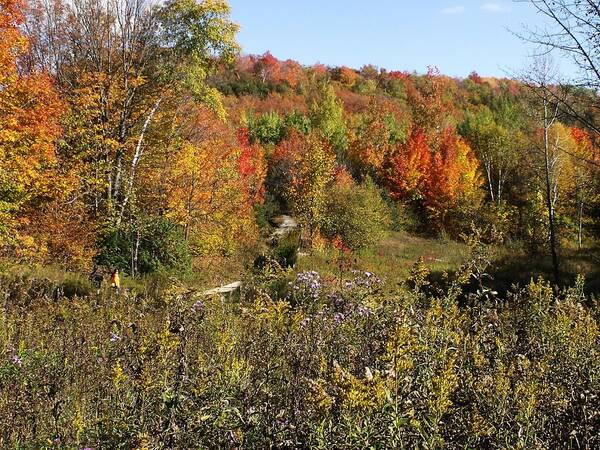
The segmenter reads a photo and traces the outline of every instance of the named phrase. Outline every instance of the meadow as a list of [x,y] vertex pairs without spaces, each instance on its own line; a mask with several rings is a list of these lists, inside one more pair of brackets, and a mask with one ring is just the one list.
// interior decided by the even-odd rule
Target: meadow
[[[600,309],[597,301],[583,293],[583,280],[557,293],[546,281],[532,282],[502,298],[485,291],[466,289],[482,260],[474,256],[441,286],[431,281],[425,263],[414,264],[399,285],[387,285],[375,272],[349,270],[330,276],[311,271],[284,269],[273,263],[247,274],[242,291],[236,295],[207,297],[176,283],[153,294],[124,289],[118,294],[106,285],[98,295],[80,279],[80,289],[62,290],[69,297],[55,298],[57,282],[21,272],[3,276],[0,340],[5,352],[0,365],[0,445],[4,448],[443,448],[596,448],[600,443],[598,434],[600,381]],[[65,287],[79,284],[72,278],[62,282]]]

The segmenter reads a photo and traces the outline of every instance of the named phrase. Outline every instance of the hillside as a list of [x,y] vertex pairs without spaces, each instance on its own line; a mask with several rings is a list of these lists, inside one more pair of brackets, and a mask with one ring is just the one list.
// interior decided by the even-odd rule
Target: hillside
[[[432,66],[424,73],[393,71],[370,65],[355,68],[306,65],[270,54],[248,55],[240,48],[238,30],[226,0],[71,0],[0,0],[0,448],[25,449],[335,449],[600,448],[600,118],[598,32],[600,11],[589,2],[525,2],[555,21],[576,11],[557,33],[530,41],[574,53],[580,76],[574,82],[559,82],[548,59],[540,58],[518,78],[448,77]],[[442,23],[508,14],[510,7],[488,3],[444,8],[431,20]],[[404,2],[402,8],[420,8],[424,2]]]

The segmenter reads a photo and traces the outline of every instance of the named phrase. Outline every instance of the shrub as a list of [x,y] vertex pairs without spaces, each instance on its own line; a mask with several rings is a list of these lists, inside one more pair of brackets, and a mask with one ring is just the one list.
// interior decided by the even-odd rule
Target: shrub
[[260,230],[270,230],[271,228],[269,220],[282,212],[281,210],[281,206],[273,195],[267,192],[264,202],[255,204],[253,208],[254,210],[254,215],[256,223]]
[[358,250],[375,245],[384,237],[391,223],[390,209],[382,198],[378,189],[371,180],[367,179],[363,184],[357,185],[335,185],[329,190],[325,217],[321,228],[324,235],[330,239],[340,238],[345,246],[353,250]]
[[277,262],[283,267],[293,267],[296,263],[298,250],[300,246],[300,235],[298,231],[293,231],[286,234],[278,240],[273,250],[273,254]]
[[381,194],[390,212],[391,224],[390,229],[394,231],[407,231],[413,233],[417,233],[422,230],[423,226],[422,216],[416,207],[408,203],[405,203],[394,200],[390,195],[389,191],[383,189]]
[[410,285],[388,292],[384,283],[371,272],[354,272],[332,281],[313,271],[293,275],[273,262],[254,274],[236,302],[204,297],[174,285],[160,301],[105,292],[85,299],[58,301],[43,297],[23,305],[10,302],[2,283],[2,330],[0,337],[0,441],[1,448],[388,448],[599,448],[600,336],[597,305],[583,295],[583,279],[560,293],[541,279],[500,299],[474,295],[469,307],[460,307],[463,283],[472,277],[473,264],[466,264],[445,290],[431,290],[421,282],[427,278],[424,267],[414,271]]
[[90,295],[94,290],[91,282],[77,273],[66,272],[58,267],[51,267],[33,266],[27,267],[18,265],[4,268],[0,274],[0,285],[7,300],[13,304],[25,305],[43,299],[59,300],[63,298],[71,299],[75,297],[81,298]]
[[137,264],[136,273],[145,274],[160,271],[169,271],[173,270],[186,273],[191,267],[191,258],[183,228],[164,218],[150,218],[142,225],[135,229],[131,227],[121,228],[108,228],[101,236],[99,244],[100,252],[96,258],[97,264],[113,268],[117,268],[130,274],[132,270],[132,262],[135,258],[135,252],[137,247]]
[[296,110],[295,110],[286,115],[284,122],[286,130],[286,134],[289,134],[293,129],[297,132],[302,134],[307,135],[311,132],[311,123],[309,118],[305,115]]
[[283,138],[285,134],[284,122],[280,115],[276,112],[271,111],[251,120],[249,126],[250,136],[253,142],[258,142],[264,145],[277,145]]

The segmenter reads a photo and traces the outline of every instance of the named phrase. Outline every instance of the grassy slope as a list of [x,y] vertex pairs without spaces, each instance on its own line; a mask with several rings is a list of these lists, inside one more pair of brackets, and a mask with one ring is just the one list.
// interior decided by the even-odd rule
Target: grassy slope
[[[393,283],[400,281],[406,278],[415,262],[422,257],[428,268],[433,272],[451,271],[457,269],[468,255],[469,249],[464,243],[439,239],[426,239],[402,231],[393,232],[373,250],[363,252],[354,256],[352,263],[353,269],[373,272],[387,281]],[[337,252],[331,251],[322,251],[300,258],[296,270],[315,270],[327,275],[335,275],[337,268],[336,260]]]
[[[429,239],[400,231],[393,232],[374,249],[352,255],[347,271],[353,269],[372,272],[385,280],[390,287],[407,278],[411,268],[419,258],[423,258],[425,264],[435,277],[444,272],[453,273],[469,256],[469,248],[464,243],[442,239]],[[552,270],[550,258],[546,255],[535,256],[506,248],[494,248],[496,257],[489,271],[493,276],[492,287],[502,292],[509,289],[514,284],[524,285],[540,276],[550,281]],[[204,290],[242,279],[252,259],[229,258],[215,258],[201,267],[197,266],[193,273],[180,281],[194,290]],[[562,248],[561,253],[561,271],[563,284],[572,285],[577,274],[584,274],[586,278],[586,291],[600,295],[600,262],[598,249],[588,248],[580,252],[571,248]],[[56,267],[28,267],[12,264],[0,265],[0,272],[10,279],[25,277],[71,286],[75,292],[91,290],[91,285],[87,280],[87,274],[67,273]],[[297,272],[313,270],[317,271],[325,278],[339,277],[338,252],[329,248],[300,257],[295,268]],[[123,275],[123,286],[139,293],[146,293],[167,288],[173,283],[173,276],[156,274],[133,280]]]
[[[417,236],[402,231],[392,233],[373,250],[353,255],[352,269],[371,271],[392,284],[407,278],[413,264],[422,257],[426,265],[433,274],[440,274],[444,272],[452,272],[458,269],[463,261],[469,257],[469,249],[464,243],[441,239],[429,239]],[[501,292],[508,290],[514,284],[526,285],[531,279],[544,278],[551,281],[552,267],[549,256],[542,254],[533,256],[523,252],[504,247],[493,249],[495,256],[489,271],[495,279],[488,283]],[[586,281],[585,285],[587,292],[600,294],[600,261],[596,256],[599,252],[593,249],[585,249],[580,252],[571,248],[562,248],[561,253],[561,265],[562,283],[572,286],[578,273],[585,275]],[[326,276],[335,276],[339,271],[336,260],[338,252],[327,250],[313,253],[298,260],[297,271],[315,270]]]

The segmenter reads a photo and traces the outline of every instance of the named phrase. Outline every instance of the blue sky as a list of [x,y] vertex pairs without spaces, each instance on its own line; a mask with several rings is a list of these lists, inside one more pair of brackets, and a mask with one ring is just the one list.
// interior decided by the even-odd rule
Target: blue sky
[[261,54],[268,50],[279,59],[292,58],[304,64],[319,62],[328,65],[345,65],[358,68],[367,63],[393,70],[425,72],[429,65],[437,66],[443,74],[464,77],[474,70],[483,76],[506,76],[506,71],[515,72],[527,64],[527,55],[533,51],[506,29],[521,31],[523,22],[532,25],[541,24],[540,19],[527,4],[509,1],[467,0],[462,1],[431,0],[230,0],[233,18],[241,27],[238,38],[245,53]]

